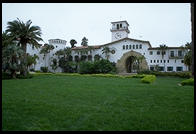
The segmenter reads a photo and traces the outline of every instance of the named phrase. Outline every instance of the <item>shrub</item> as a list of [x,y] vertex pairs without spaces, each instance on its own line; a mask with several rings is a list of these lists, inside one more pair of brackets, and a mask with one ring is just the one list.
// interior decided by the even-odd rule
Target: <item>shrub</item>
[[147,75],[141,79],[141,82],[144,83],[153,83],[155,81],[156,77],[155,75]]
[[18,74],[17,73],[16,78],[21,79],[29,79],[33,77],[33,75],[28,73],[27,72],[27,76],[22,76],[24,75]]
[[183,80],[181,83],[182,86],[187,85],[194,85],[194,79],[192,78],[188,78],[190,79]]
[[142,78],[148,75],[142,74],[135,74],[137,75],[132,75],[132,78]]
[[48,73],[48,67],[41,67],[41,69],[40,67],[41,71],[46,73],[47,71]]
[[191,76],[191,72],[161,72],[155,71],[145,70],[141,70],[143,71],[139,71],[138,74],[149,74],[159,76],[172,76],[184,78],[190,78]]
[[11,79],[11,77],[12,79],[11,74],[4,72],[2,72],[2,78],[3,80],[7,79]]
[[32,67],[30,70],[31,72],[35,72],[35,71]]
[[92,74],[94,71],[94,67],[93,63],[89,62],[81,62],[79,66],[79,73],[82,74]]
[[79,72],[81,74],[93,74],[108,73],[115,73],[116,71],[115,63],[113,63],[107,60],[103,59],[101,59],[101,60],[93,62],[82,62],[80,63]]

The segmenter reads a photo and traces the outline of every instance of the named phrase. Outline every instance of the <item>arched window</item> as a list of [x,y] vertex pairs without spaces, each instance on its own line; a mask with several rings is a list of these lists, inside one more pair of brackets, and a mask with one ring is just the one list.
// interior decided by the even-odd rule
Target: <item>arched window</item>
[[129,49],[131,49],[131,45],[129,45]]
[[120,24],[120,28],[122,28],[122,24]]
[[135,45],[133,45],[133,49],[135,49]]
[[125,45],[123,45],[123,49],[125,49]]
[[117,29],[119,29],[119,24],[117,24]]
[[77,54],[75,57],[75,61],[78,62],[79,62],[79,56]]
[[86,55],[82,55],[81,57],[81,61],[85,61],[87,58],[87,56]]
[[138,49],[138,45],[136,45],[136,49]]
[[128,45],[126,45],[126,49],[128,49]]
[[92,55],[88,55],[88,61],[92,61]]
[[100,60],[100,57],[97,53],[94,57],[95,62],[96,61]]
[[68,59],[70,60],[68,61],[73,61],[73,57],[70,55]]
[[142,44],[141,45],[140,43],[139,48],[142,49]]

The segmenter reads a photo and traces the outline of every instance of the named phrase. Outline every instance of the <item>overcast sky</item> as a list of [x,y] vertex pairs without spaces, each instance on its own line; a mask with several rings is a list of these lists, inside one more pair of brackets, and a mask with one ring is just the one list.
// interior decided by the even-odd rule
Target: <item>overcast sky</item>
[[190,3],[141,3],[75,3],[15,3],[2,3],[2,32],[6,29],[8,21],[12,21],[18,18],[23,21],[32,20],[32,25],[36,25],[41,27],[43,40],[47,43],[49,39],[63,39],[67,41],[68,46],[70,45],[69,40],[74,39],[78,42],[76,46],[81,46],[81,39],[85,36],[89,41],[88,45],[99,45],[111,42],[111,34],[110,30],[111,26],[111,22],[118,21],[126,20],[129,24],[129,29],[130,31],[129,38],[144,40],[150,41],[152,47],[156,47],[161,44],[165,44],[168,46],[181,46],[187,42],[191,42],[191,24]]

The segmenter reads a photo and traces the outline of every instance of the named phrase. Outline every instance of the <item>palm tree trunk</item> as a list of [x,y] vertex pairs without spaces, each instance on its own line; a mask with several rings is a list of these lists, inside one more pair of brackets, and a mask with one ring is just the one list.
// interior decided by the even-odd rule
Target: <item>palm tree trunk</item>
[[24,52],[24,53],[23,57],[24,55],[23,60],[24,68],[21,72],[22,75],[26,77],[27,76],[27,72],[26,59],[27,55],[26,57],[26,43],[20,43],[22,44],[22,48]]

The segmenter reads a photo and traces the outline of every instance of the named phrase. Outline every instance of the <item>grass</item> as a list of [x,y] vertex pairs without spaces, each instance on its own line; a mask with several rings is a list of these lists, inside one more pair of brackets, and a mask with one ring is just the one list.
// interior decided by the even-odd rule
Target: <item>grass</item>
[[194,86],[177,86],[184,78],[166,77],[157,77],[156,81],[149,85],[142,83],[139,78],[129,78],[125,79],[119,78],[94,77],[76,76],[70,76],[40,75],[30,79],[2,80],[2,130],[60,130],[111,130],[158,130],[166,130],[170,131],[181,130],[194,130]]

